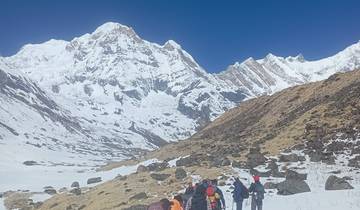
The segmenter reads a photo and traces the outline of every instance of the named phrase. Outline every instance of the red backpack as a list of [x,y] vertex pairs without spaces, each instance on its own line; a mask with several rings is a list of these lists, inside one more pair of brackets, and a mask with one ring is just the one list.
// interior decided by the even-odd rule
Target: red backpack
[[206,191],[208,198],[210,201],[211,207],[212,209],[216,209],[217,207],[218,201],[218,197],[219,197],[216,192],[214,187],[213,186],[209,186]]

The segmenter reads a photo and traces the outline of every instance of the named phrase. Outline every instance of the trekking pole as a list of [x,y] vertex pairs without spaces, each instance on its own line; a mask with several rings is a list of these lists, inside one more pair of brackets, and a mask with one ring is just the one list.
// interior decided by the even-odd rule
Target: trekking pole
[[234,204],[235,202],[233,198],[232,206],[232,210],[234,210]]

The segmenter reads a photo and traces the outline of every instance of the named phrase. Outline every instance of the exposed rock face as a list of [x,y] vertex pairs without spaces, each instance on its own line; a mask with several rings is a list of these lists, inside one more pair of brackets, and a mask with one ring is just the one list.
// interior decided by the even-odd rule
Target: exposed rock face
[[87,180],[87,184],[91,184],[98,183],[102,181],[101,177],[93,177],[95,178],[90,178]]
[[352,186],[347,182],[345,178],[340,178],[334,175],[331,175],[327,180],[325,186],[325,190],[342,190],[353,189],[353,186]]

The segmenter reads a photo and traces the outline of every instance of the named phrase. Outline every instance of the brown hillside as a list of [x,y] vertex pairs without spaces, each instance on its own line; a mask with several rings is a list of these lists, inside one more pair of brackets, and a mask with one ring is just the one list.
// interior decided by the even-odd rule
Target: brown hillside
[[248,151],[248,148],[254,145],[260,145],[263,151],[272,155],[276,155],[281,151],[300,143],[317,140],[326,141],[335,137],[336,134],[342,133],[348,137],[354,135],[353,128],[360,128],[360,71],[356,70],[348,73],[339,73],[332,76],[324,81],[293,87],[282,91],[271,96],[264,96],[241,103],[239,107],[230,110],[196,134],[190,139],[174,144],[168,145],[149,155],[152,157],[160,157],[164,159],[192,153],[209,153],[222,156],[232,156],[237,157],[239,153],[243,155]]

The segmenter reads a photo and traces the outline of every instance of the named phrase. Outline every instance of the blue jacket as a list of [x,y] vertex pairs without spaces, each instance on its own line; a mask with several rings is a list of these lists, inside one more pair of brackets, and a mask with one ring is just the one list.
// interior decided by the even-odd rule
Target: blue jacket
[[236,179],[234,183],[234,185],[233,198],[235,202],[242,202],[244,198],[242,196],[243,185],[239,179]]

